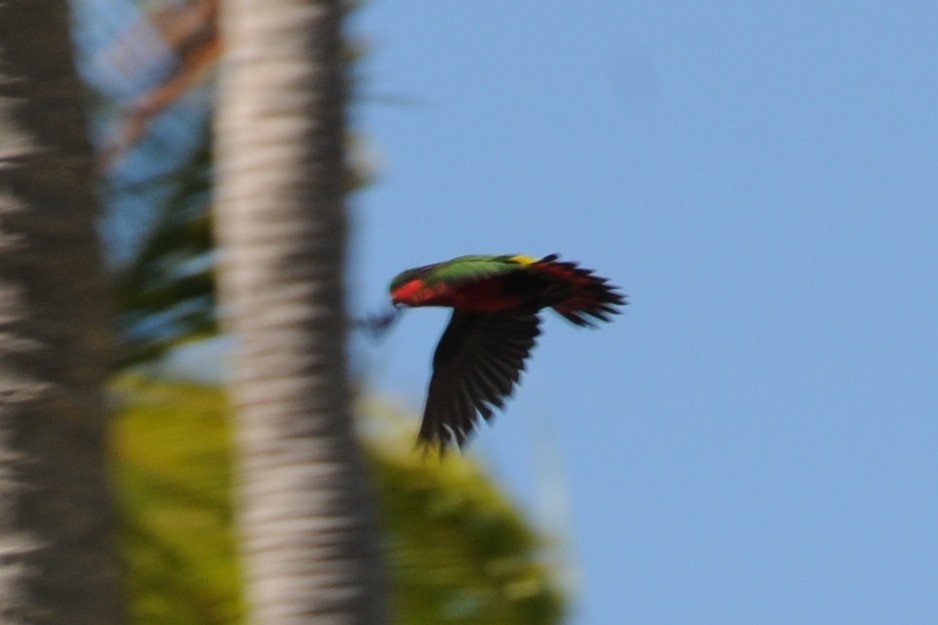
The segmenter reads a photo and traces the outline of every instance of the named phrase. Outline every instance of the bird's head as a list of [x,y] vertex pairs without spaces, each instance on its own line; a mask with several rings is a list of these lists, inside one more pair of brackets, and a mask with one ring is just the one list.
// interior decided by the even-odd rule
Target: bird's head
[[434,266],[430,265],[406,270],[397,275],[392,281],[389,288],[392,304],[397,308],[416,305],[420,302],[419,294],[426,288],[426,283],[424,279],[432,270]]

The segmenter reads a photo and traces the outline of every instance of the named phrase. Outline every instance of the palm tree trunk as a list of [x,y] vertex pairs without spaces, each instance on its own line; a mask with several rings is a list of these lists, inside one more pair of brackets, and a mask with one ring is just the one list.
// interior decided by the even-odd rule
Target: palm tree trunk
[[233,391],[240,448],[240,514],[249,597],[255,624],[297,625],[312,623],[379,625],[385,621],[376,533],[364,472],[351,421],[345,347],[344,280],[347,222],[343,199],[345,111],[345,84],[341,36],[342,8],[337,0],[228,0],[222,4],[222,32],[226,52],[220,84],[216,143],[218,169],[216,232],[220,245],[220,297],[227,330],[236,338]]
[[0,3],[0,623],[35,624],[112,625],[121,621],[121,604],[113,537],[112,506],[106,471],[106,414],[103,390],[108,344],[106,298],[94,224],[97,203],[93,190],[92,156],[81,108],[82,89],[73,67],[67,3],[62,0],[11,0]]

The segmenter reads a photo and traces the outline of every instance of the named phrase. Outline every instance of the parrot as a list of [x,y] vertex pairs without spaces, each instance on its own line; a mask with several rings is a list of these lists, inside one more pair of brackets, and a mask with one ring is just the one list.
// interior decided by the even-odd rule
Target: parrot
[[470,255],[403,271],[391,280],[389,291],[395,312],[407,308],[433,306],[453,308],[453,312],[432,358],[432,373],[417,441],[424,448],[437,447],[442,455],[453,443],[462,451],[479,423],[479,417],[491,422],[495,409],[503,410],[505,399],[511,396],[540,333],[540,312],[548,307],[576,326],[592,327],[612,319],[628,301],[620,289],[577,263],[561,261],[559,253],[540,257],[510,255]]

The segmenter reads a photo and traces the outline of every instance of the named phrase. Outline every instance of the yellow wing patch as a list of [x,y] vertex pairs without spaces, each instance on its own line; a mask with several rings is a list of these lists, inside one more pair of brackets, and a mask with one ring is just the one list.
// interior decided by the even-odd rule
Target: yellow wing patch
[[521,255],[517,255],[510,258],[512,262],[523,265],[530,265],[536,263],[538,259],[529,256]]

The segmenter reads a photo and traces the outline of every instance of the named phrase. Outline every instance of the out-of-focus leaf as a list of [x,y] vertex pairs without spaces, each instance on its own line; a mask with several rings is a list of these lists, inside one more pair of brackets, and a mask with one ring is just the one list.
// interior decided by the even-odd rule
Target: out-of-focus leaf
[[[114,389],[119,404],[114,440],[123,551],[128,566],[132,621],[149,625],[202,625],[243,622],[244,610],[233,530],[231,440],[223,393],[215,387],[124,376]],[[397,625],[456,623],[463,625],[552,625],[560,622],[564,604],[553,574],[541,561],[542,540],[471,459],[453,454],[441,463],[424,457],[392,436],[388,442],[369,437],[366,449],[380,504],[381,528],[388,557]]]
[[133,364],[159,356],[180,342],[208,336],[217,332],[215,313],[216,300],[212,256],[213,248],[210,204],[211,198],[211,175],[210,128],[207,122],[201,147],[179,171],[173,192],[163,204],[152,227],[148,230],[132,262],[117,272],[114,281],[120,331],[122,342],[118,367]]

